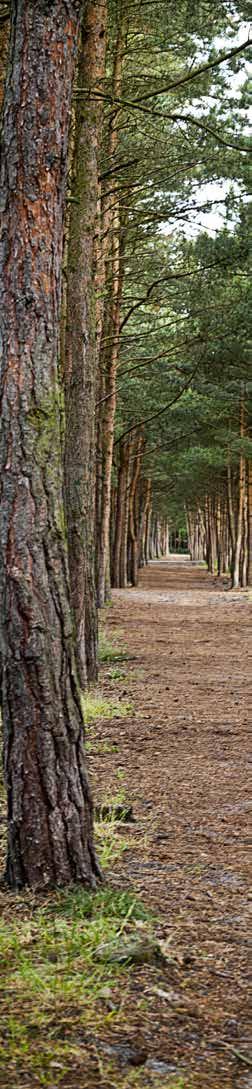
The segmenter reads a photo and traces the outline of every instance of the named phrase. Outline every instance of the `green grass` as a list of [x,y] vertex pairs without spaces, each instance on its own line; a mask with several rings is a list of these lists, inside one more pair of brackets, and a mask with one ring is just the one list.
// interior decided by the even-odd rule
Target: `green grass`
[[114,820],[113,813],[113,807],[116,808],[116,805],[121,804],[121,794],[118,802],[119,794],[114,798],[110,798],[108,804],[106,800],[102,803],[111,807],[111,819],[104,821],[100,821],[95,824],[95,835],[97,850],[102,870],[106,871],[110,864],[120,858],[129,845],[127,838],[118,835],[119,822]]
[[119,668],[115,667],[115,668],[110,669],[108,673],[109,680],[113,681],[125,681],[126,677],[127,677],[127,673]]
[[133,709],[133,705],[124,701],[109,699],[103,696],[97,691],[93,690],[82,697],[82,706],[83,708],[84,720],[87,725],[92,722],[95,722],[99,719],[104,719],[109,720],[118,717],[125,717],[130,714]]
[[[140,926],[148,935],[154,926],[151,915],[133,891],[116,889],[102,885],[95,894],[77,886],[50,894],[43,901],[29,890],[11,898],[8,917],[0,922],[0,950],[1,972],[0,996],[1,1008],[0,1049],[0,1084],[5,1088],[20,1089],[20,1085],[44,1086],[50,1089],[70,1083],[74,1070],[74,1084],[79,1085],[90,1069],[93,1078],[94,1059],[92,1046],[84,1041],[94,1032],[99,1042],[117,1026],[125,1031],[124,1006],[128,991],[129,968],[99,960],[97,954],[98,946],[117,942],[122,934],[134,936]],[[114,863],[128,846],[127,840],[118,834],[118,823],[111,821],[96,824],[95,833],[97,849],[103,872]],[[96,1085],[100,1085],[99,1072],[101,1060],[106,1071],[109,1064],[98,1055]],[[111,1089],[118,1089],[121,1080],[117,1075],[111,1079]],[[9,895],[7,891],[3,910],[8,911]]]
[[[0,1054],[0,1068],[6,1072],[6,1084],[20,1085],[25,1076],[33,1075],[40,1085],[54,1086],[60,1084],[66,1072],[70,1072],[74,1063],[84,1062],[84,1072],[91,1055],[85,1055],[80,1042],[90,1028],[101,1034],[113,1023],[123,1022],[123,1003],[127,987],[125,975],[130,970],[97,959],[97,948],[104,943],[116,943],[123,933],[133,934],[138,926],[149,932],[151,924],[150,914],[133,892],[102,887],[95,895],[77,887],[50,895],[46,902],[34,910],[32,894],[17,896],[14,921],[1,921],[0,930],[0,947],[3,979]],[[122,992],[120,980],[124,976]]]
[[115,640],[118,638],[119,632],[114,631],[112,639],[108,638],[103,628],[99,633],[98,657],[101,664],[104,663],[116,661],[127,661],[131,657],[127,653],[127,649],[125,645],[121,646],[117,644]]
[[116,742],[112,742],[108,739],[101,740],[97,739],[92,741],[87,739],[85,742],[85,748],[87,752],[97,756],[109,754],[118,751],[118,746]]
[[[160,1077],[155,1073],[148,1070],[148,1087],[153,1087],[153,1089],[193,1089],[191,1081],[187,1081],[182,1077],[177,1078],[177,1076],[170,1074],[168,1078],[164,1077],[160,1080]],[[121,1089],[141,1089],[147,1085],[146,1080],[146,1070],[144,1065],[136,1070],[132,1070],[121,1079],[121,1078],[116,1081],[112,1080],[111,1085],[112,1089],[117,1086]],[[200,1089],[205,1089],[202,1085]]]

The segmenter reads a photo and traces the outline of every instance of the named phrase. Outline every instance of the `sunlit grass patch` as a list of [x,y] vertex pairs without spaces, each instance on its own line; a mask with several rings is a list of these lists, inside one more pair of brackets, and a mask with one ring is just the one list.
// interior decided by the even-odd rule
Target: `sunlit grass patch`
[[95,822],[95,835],[100,864],[103,871],[106,872],[112,861],[117,861],[129,846],[129,843],[126,837],[122,836],[118,837],[118,822],[116,822],[116,832],[115,829],[115,821],[112,816],[110,820]]
[[130,714],[133,708],[131,703],[107,698],[100,694],[98,691],[93,690],[82,696],[82,704],[85,723],[90,724],[88,723],[94,722],[101,718],[107,720],[112,719],[115,717],[125,717]]
[[[47,901],[33,910],[31,898],[27,895],[27,916],[25,911],[25,895],[17,897],[14,921],[10,922],[2,921],[0,928],[0,950],[3,979],[1,997],[3,1015],[1,1019],[0,1066],[6,1075],[6,1083],[16,1085],[15,1075],[24,1077],[31,1074],[38,1079],[41,1085],[59,1085],[65,1072],[71,1070],[71,1063],[85,1062],[85,1040],[87,1028],[100,1032],[112,1021],[121,1024],[123,1000],[127,987],[124,967],[99,959],[98,950],[105,942],[115,947],[122,934],[134,935],[139,926],[148,933],[153,925],[149,912],[133,892],[102,887],[94,894],[83,888],[72,887],[48,896]],[[124,974],[123,994],[121,994],[120,978]],[[21,919],[18,913],[19,903],[22,913]],[[82,1035],[82,1046],[77,1045]]]

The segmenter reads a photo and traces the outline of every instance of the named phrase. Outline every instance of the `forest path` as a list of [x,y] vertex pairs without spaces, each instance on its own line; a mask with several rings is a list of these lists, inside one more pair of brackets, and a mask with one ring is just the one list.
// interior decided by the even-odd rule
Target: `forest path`
[[[91,771],[96,797],[103,798],[123,787],[133,806],[135,822],[124,831],[131,842],[110,878],[132,887],[161,917],[159,935],[170,943],[168,948],[174,964],[159,971],[159,989],[167,992],[168,998],[156,994],[151,967],[139,970],[138,984],[132,982],[128,1015],[132,1020],[132,1033],[140,1034],[155,1058],[175,1067],[189,1078],[182,1085],[221,1089],[252,1089],[252,1033],[248,997],[248,947],[251,930],[251,894],[249,890],[249,868],[251,876],[251,776],[252,764],[249,737],[251,730],[251,605],[245,592],[230,592],[203,568],[175,559],[153,563],[141,572],[138,589],[113,591],[113,607],[107,611],[106,627],[133,659],[117,664],[123,673],[117,682],[118,697],[132,701],[132,716],[99,725],[97,736],[108,744],[108,752],[91,760]],[[134,985],[146,995],[146,1013],[134,1015]],[[106,694],[116,693],[111,667],[105,667],[100,679]],[[236,1050],[249,1059],[247,1063],[235,1054]]]

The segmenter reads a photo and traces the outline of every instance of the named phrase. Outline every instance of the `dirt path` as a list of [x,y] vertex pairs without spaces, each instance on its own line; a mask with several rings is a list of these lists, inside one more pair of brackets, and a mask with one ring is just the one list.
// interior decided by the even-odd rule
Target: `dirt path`
[[[106,723],[105,733],[109,748],[118,748],[90,761],[94,787],[100,799],[123,784],[133,805],[135,820],[130,833],[131,843],[117,867],[116,879],[132,887],[161,915],[160,936],[168,942],[172,963],[159,973],[158,989],[151,969],[143,969],[129,996],[132,1028],[156,1059],[172,1065],[201,1089],[243,1089],[252,1088],[252,1025],[248,971],[252,900],[249,885],[252,840],[251,747],[251,605],[244,593],[229,592],[201,568],[175,561],[155,563],[142,572],[138,590],[115,591],[107,622],[111,632],[120,628],[119,642],[125,643],[133,660],[123,663],[126,676],[118,681],[119,696],[133,701],[134,711],[131,718]],[[138,986],[146,997],[146,1011],[134,1021],[134,990]],[[112,689],[111,670],[104,668],[104,688],[108,694]],[[99,734],[104,738],[104,723]]]

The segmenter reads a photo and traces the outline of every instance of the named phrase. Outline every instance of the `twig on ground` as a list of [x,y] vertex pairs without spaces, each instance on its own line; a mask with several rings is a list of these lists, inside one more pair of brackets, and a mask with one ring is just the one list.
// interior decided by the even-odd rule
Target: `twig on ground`
[[222,1046],[226,1048],[236,1057],[249,1066],[252,1067],[252,1058],[251,1058],[244,1054],[227,1042],[223,1041],[220,1041],[220,1046]]

